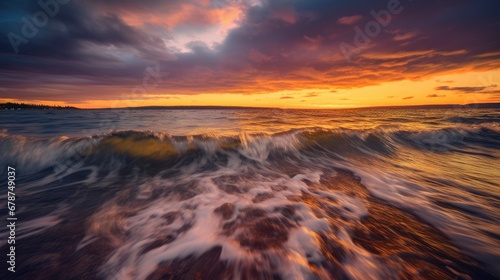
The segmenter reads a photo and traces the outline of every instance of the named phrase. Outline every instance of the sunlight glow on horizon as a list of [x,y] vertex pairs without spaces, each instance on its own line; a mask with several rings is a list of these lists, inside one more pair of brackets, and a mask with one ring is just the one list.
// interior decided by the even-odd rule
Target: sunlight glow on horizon
[[467,86],[487,87],[499,84],[500,70],[493,71],[457,73],[432,77],[421,81],[410,81],[406,80],[350,89],[321,89],[286,90],[263,94],[240,94],[228,93],[224,94],[210,93],[193,95],[171,94],[163,95],[160,89],[148,93],[147,99],[135,98],[111,100],[88,100],[83,103],[68,103],[59,101],[41,100],[32,100],[4,99],[3,102],[18,102],[65,106],[74,106],[80,108],[116,108],[150,106],[237,106],[291,108],[348,108],[382,106],[395,106],[445,104],[460,104],[479,103],[500,102],[499,94],[477,93],[461,93],[453,91],[437,91],[435,87],[444,86],[456,87]]

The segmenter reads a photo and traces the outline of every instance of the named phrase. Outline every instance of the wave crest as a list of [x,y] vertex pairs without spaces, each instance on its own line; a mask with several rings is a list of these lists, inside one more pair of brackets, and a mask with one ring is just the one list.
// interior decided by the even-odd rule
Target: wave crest
[[400,149],[407,148],[426,150],[436,152],[445,152],[473,145],[483,145],[489,147],[494,147],[500,144],[499,138],[500,130],[498,124],[483,124],[465,127],[459,126],[455,127],[421,131],[415,130],[403,130],[397,127],[381,127],[365,130],[315,128],[299,130],[297,129],[275,134],[252,134],[243,133],[234,137],[211,135],[173,136],[169,134],[149,131],[117,131],[106,134],[80,138],[59,137],[55,138],[40,138],[11,135],[4,131],[0,134],[0,149],[3,156],[0,166],[14,165],[29,171],[35,171],[57,165],[66,165],[78,162],[108,162],[112,160],[164,162],[178,160],[183,157],[202,156],[211,157],[232,154],[251,160],[262,162],[276,157],[306,155],[329,152],[341,156],[357,155],[372,156],[392,156]]

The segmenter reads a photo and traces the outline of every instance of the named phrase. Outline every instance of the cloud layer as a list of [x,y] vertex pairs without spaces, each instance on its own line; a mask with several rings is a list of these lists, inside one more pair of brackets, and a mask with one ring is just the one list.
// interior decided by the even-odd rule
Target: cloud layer
[[[374,37],[367,36],[367,26],[375,26],[374,14],[382,15],[391,1],[370,1],[280,0],[200,1],[160,0],[110,0],[70,1],[66,4],[58,4],[58,11],[52,16],[48,14],[47,24],[37,27],[32,17],[44,9],[34,1],[20,0],[0,2],[0,82],[1,86],[0,97],[7,98],[80,102],[87,100],[111,100],[130,93],[148,77],[147,66],[158,66],[161,73],[161,83],[155,83],[154,94],[187,95],[206,93],[230,93],[252,94],[274,92],[282,90],[322,89],[327,90],[351,88],[402,80],[418,80],[438,74],[462,69],[475,70],[497,69],[500,65],[499,2],[491,0],[476,2],[463,0],[447,1],[401,1],[398,5],[403,11],[385,19],[385,24]],[[457,88],[443,86],[435,90],[451,90],[465,92],[483,92],[489,89]],[[340,47],[342,42],[357,48],[348,61]],[[26,19],[38,30],[33,38],[26,38],[27,31]],[[364,37],[368,43],[355,45]],[[54,0],[43,0],[43,3],[59,3]],[[18,54],[11,42],[18,44]],[[34,20],[40,22],[44,18],[39,16]]]

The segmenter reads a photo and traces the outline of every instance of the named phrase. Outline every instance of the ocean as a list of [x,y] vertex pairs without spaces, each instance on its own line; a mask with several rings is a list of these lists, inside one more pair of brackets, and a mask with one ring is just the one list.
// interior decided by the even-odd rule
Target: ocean
[[[56,110],[0,111],[0,175],[4,189],[0,193],[0,205],[3,222],[8,218],[8,167],[15,169],[15,279],[500,279],[500,109],[460,107],[438,108],[386,108],[331,110],[234,109],[174,109]],[[10,249],[8,228],[3,224],[0,228],[0,246],[4,261]],[[13,277],[3,260],[2,279]]]

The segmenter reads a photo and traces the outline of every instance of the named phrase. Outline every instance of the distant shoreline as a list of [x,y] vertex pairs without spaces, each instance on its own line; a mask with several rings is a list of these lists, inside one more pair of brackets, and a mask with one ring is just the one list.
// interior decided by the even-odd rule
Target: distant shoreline
[[460,108],[481,109],[500,109],[500,103],[474,103],[462,105],[454,104],[413,105],[395,106],[373,106],[365,107],[343,108],[289,108],[267,107],[230,106],[148,106],[132,107],[110,108],[79,108],[71,106],[54,106],[38,104],[10,103],[0,103],[0,111],[11,110],[122,110],[126,109],[131,110],[253,110],[257,109],[262,110],[268,109],[269,110],[347,110],[374,109],[456,109]]
[[81,109],[71,106],[54,106],[39,104],[33,104],[17,103],[13,103],[10,102],[6,103],[0,103],[0,110],[69,110],[79,110]]

